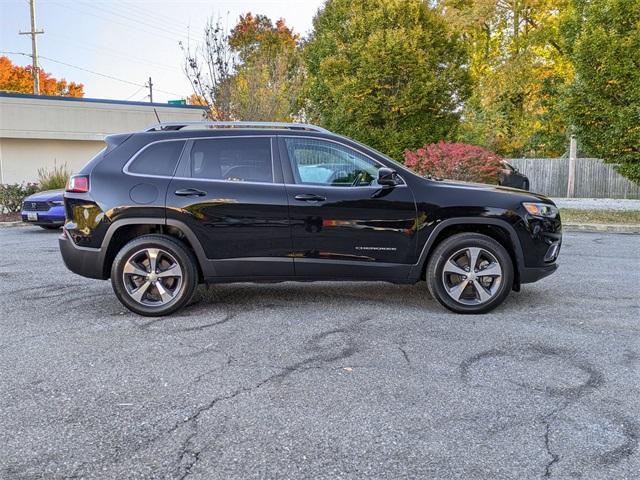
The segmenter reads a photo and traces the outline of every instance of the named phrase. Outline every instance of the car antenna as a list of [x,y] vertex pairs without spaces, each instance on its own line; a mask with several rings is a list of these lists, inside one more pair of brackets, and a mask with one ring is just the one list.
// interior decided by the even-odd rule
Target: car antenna
[[155,107],[154,106],[153,110],[157,119],[158,123],[160,124],[162,123],[160,119],[157,111]]

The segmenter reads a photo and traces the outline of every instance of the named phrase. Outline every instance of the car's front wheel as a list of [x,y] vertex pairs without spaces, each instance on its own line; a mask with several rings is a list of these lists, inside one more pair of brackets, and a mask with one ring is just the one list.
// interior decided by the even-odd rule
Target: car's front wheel
[[171,237],[163,235],[145,235],[131,241],[120,250],[112,264],[111,281],[115,294],[124,306],[135,313],[146,316],[161,316],[171,314],[188,304],[195,292],[198,282],[198,275],[195,257],[191,251],[179,241]]
[[460,233],[447,238],[441,242],[431,254],[426,271],[426,279],[430,293],[445,307],[457,313],[485,313],[500,305],[509,294],[513,284],[514,270],[510,255],[504,247],[494,239],[485,235],[474,233]]

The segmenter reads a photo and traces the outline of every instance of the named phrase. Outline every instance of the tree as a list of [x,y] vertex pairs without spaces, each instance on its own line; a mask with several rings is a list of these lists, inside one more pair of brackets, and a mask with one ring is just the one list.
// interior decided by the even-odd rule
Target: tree
[[569,0],[439,0],[438,6],[453,27],[463,32],[473,81],[473,92],[463,111],[462,141],[480,144],[507,156],[536,155],[560,155],[566,150],[568,122],[562,108],[562,98],[573,77],[573,67],[563,48],[559,29],[564,17]]
[[298,42],[300,38],[280,19],[274,24],[267,16],[248,13],[240,16],[236,26],[229,33],[222,27],[220,20],[215,23],[211,20],[205,30],[204,48],[192,50],[188,47],[183,47],[186,58],[185,70],[192,84],[195,96],[210,107],[210,116],[216,120],[229,120],[233,119],[273,121],[290,121],[296,113],[301,83],[302,73]]
[[222,25],[221,18],[214,22],[211,17],[205,27],[204,36],[204,46],[192,48],[190,44],[184,45],[181,41],[180,45],[185,56],[184,70],[192,86],[194,93],[192,97],[205,102],[209,107],[208,116],[214,120],[223,121],[232,120],[231,105],[231,80],[235,63],[235,59],[228,42],[228,33]]
[[620,0],[600,0],[596,1],[574,0],[573,21],[568,23],[565,32],[567,43],[574,46],[570,52],[576,68],[576,77],[568,95],[568,111],[581,147],[591,155],[602,158],[608,162],[619,164],[619,172],[636,182],[640,182],[640,95],[640,3],[636,1]]
[[[13,64],[9,58],[5,56],[0,56],[0,91],[6,91],[12,93],[22,93],[29,94],[33,93],[33,83],[32,66],[21,67]],[[68,82],[64,79],[59,80],[55,78],[50,74],[41,69],[39,73],[40,87],[40,92],[42,95],[63,96],[80,97],[84,97],[83,84],[72,82]]]
[[240,61],[232,83],[233,112],[238,119],[272,121],[290,121],[296,112],[303,72],[298,45],[299,36],[286,26],[284,20],[280,19],[274,24],[267,16],[248,13],[242,16],[229,37],[229,44],[238,55]]
[[401,159],[404,148],[413,148],[454,135],[459,123],[459,109],[468,92],[468,77],[465,54],[457,35],[450,31],[442,17],[423,0],[329,0],[314,19],[314,30],[303,51],[308,77],[304,90],[308,100],[304,109],[310,119],[334,131],[345,134],[374,146],[397,159]]

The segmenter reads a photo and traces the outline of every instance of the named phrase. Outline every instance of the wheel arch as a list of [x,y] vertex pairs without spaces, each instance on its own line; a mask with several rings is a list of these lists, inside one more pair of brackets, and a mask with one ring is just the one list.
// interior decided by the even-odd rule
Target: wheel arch
[[102,264],[103,278],[107,280],[110,276],[111,267],[117,254],[126,243],[142,235],[149,234],[160,234],[167,235],[180,241],[193,252],[197,260],[197,268],[200,282],[204,278],[202,266],[206,260],[205,253],[197,238],[190,228],[182,222],[175,220],[167,220],[149,217],[151,218],[137,218],[117,220],[111,224],[102,242]]
[[443,221],[437,225],[429,236],[422,249],[417,265],[419,278],[424,279],[427,262],[432,251],[445,239],[457,233],[469,232],[487,235],[500,243],[508,252],[512,260],[514,268],[514,280],[513,289],[517,291],[520,287],[520,272],[523,267],[523,252],[518,236],[513,226],[506,221],[494,218],[462,217]]

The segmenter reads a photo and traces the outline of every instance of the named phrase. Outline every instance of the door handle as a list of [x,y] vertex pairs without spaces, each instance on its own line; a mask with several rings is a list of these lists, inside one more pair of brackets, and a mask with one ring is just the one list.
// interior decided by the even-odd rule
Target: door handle
[[192,188],[188,188],[184,189],[180,189],[175,191],[174,194],[177,196],[186,196],[188,197],[193,196],[197,196],[199,197],[204,196],[208,193],[206,192]]
[[319,202],[326,201],[326,198],[315,194],[301,194],[294,196],[295,200],[301,201],[314,202]]

